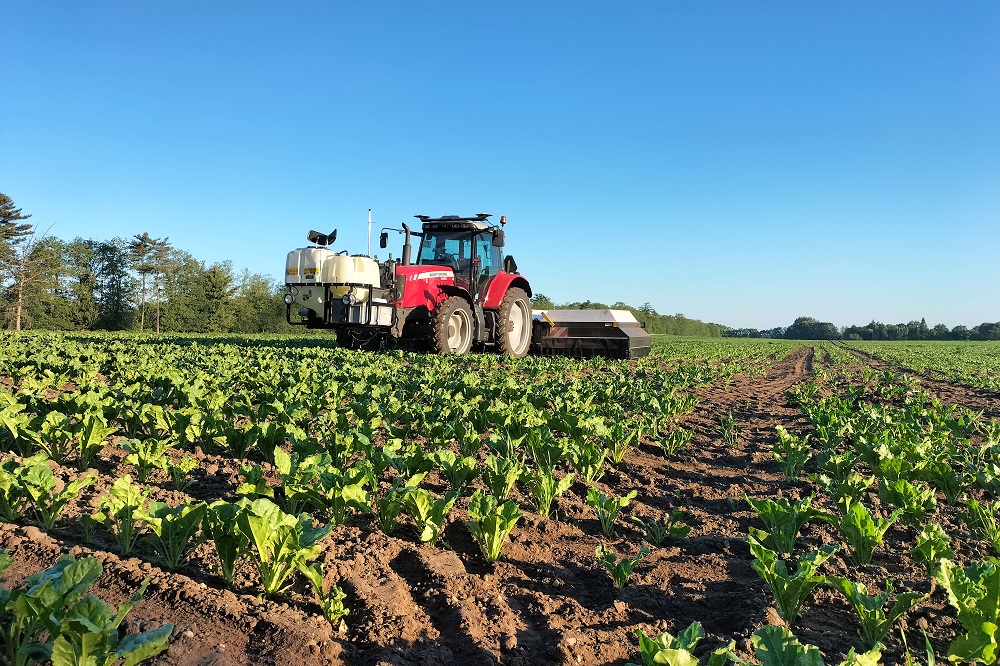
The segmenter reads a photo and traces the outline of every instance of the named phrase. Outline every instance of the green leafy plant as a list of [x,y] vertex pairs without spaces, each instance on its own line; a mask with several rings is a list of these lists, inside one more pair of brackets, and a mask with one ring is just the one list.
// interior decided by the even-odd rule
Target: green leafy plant
[[130,464],[136,467],[138,481],[143,484],[148,480],[150,473],[156,470],[165,470],[167,466],[166,452],[170,445],[169,441],[153,438],[149,438],[141,440],[130,440],[124,443],[123,447],[129,454],[123,459],[126,464]]
[[643,519],[638,516],[632,516],[632,522],[642,528],[644,539],[655,546],[663,545],[663,541],[679,541],[688,535],[692,528],[683,521],[691,514],[683,509],[674,509],[665,520],[658,520],[654,518]]
[[526,474],[526,482],[529,490],[535,501],[536,512],[545,517],[551,517],[551,507],[555,497],[562,494],[571,487],[574,479],[574,473],[569,473],[556,481],[554,470],[540,468]]
[[785,563],[779,559],[777,553],[767,548],[751,535],[748,539],[751,552],[755,559],[751,565],[769,587],[774,595],[778,612],[782,619],[791,624],[797,618],[802,605],[816,587],[824,582],[825,577],[816,573],[820,566],[835,553],[839,550],[839,546],[824,546],[818,550],[800,556],[795,574],[790,574]]
[[588,484],[596,482],[604,475],[603,466],[608,453],[607,449],[602,445],[591,440],[571,443],[568,447],[567,451],[570,462],[580,477]]
[[493,496],[501,500],[507,499],[514,485],[524,470],[523,458],[497,456],[490,454],[485,459],[482,471],[482,479]]
[[150,491],[133,485],[130,475],[125,475],[114,482],[108,494],[101,499],[98,506],[99,511],[91,516],[112,532],[119,546],[122,555],[127,555],[131,552],[139,535],[138,522],[138,514],[142,509]]
[[846,512],[853,502],[860,501],[864,493],[876,480],[874,476],[865,476],[860,474],[852,473],[845,480],[837,481],[825,475],[811,476],[810,479],[825,489],[831,496],[842,512]]
[[912,483],[904,478],[880,483],[879,496],[882,500],[902,510],[901,516],[904,523],[915,527],[923,524],[926,516],[936,508],[936,501],[933,488],[921,483]]
[[118,604],[116,612],[95,596],[89,594],[71,608],[63,615],[59,633],[52,643],[51,658],[53,666],[88,666],[92,664],[107,666],[118,663],[122,666],[131,666],[167,650],[169,639],[173,631],[173,625],[168,624],[152,630],[120,638],[120,625],[132,608],[142,600],[142,595],[149,583],[148,577],[141,584],[134,596],[127,602]]
[[249,501],[243,498],[234,504],[219,500],[209,505],[202,522],[204,532],[212,542],[220,562],[220,573],[226,585],[232,584],[239,561],[249,550],[250,544],[249,539],[239,527],[239,514],[248,509]]
[[866,564],[870,562],[876,548],[882,544],[885,533],[896,521],[902,513],[901,509],[894,510],[888,519],[873,517],[869,510],[860,502],[852,502],[842,517],[838,526],[840,532],[851,547],[851,560],[858,564]]
[[985,500],[981,503],[974,498],[969,498],[966,503],[967,512],[962,517],[968,526],[977,534],[988,541],[995,552],[1000,553],[1000,527],[996,518],[997,512],[1000,508],[1000,500],[992,503]]
[[39,520],[46,530],[51,530],[63,508],[72,500],[76,498],[81,490],[85,487],[94,484],[97,480],[97,476],[92,474],[80,477],[64,484],[61,490],[56,490],[59,483],[50,467],[44,463],[38,463],[26,468],[20,476],[21,482],[25,491],[33,503]]
[[152,533],[150,537],[154,547],[160,554],[169,570],[173,570],[180,566],[189,553],[199,542],[197,537],[208,508],[204,502],[186,503],[174,508],[164,503],[153,501],[148,504],[147,508],[137,511],[135,515],[142,522],[149,526]]
[[650,551],[649,547],[644,546],[639,550],[635,558],[630,559],[623,555],[620,560],[617,554],[611,549],[599,544],[595,552],[597,559],[609,572],[616,588],[621,589],[627,585],[627,581],[639,563]]
[[420,536],[421,541],[430,545],[435,546],[444,526],[447,516],[459,495],[458,491],[451,491],[441,498],[434,498],[428,490],[417,488],[411,490],[406,496],[404,503],[407,511],[414,520],[421,531]]
[[738,445],[739,433],[735,418],[731,411],[719,419],[719,429],[720,435],[724,444],[727,448],[733,449]]
[[609,456],[616,465],[621,464],[625,456],[630,448],[637,444],[639,436],[639,430],[634,428],[630,428],[621,423],[614,423],[609,429],[609,437],[608,452]]
[[432,453],[430,457],[441,470],[447,479],[452,490],[460,491],[465,486],[475,479],[479,474],[476,459],[471,456],[460,457],[452,451],[446,449],[442,449]]
[[[675,637],[665,632],[653,637],[648,636],[641,628],[635,632],[638,641],[643,666],[696,666],[701,662],[694,655],[697,645],[705,635],[704,630],[699,622],[695,621]],[[725,666],[729,661],[729,655],[735,648],[735,641],[731,641],[728,646],[717,649],[709,655],[707,666]],[[625,666],[641,666],[634,663],[630,663]]]
[[927,466],[928,480],[933,485],[944,493],[947,504],[954,505],[967,485],[967,481],[965,475],[955,470],[951,464],[945,461],[933,461]]
[[812,506],[815,495],[810,495],[791,504],[784,498],[780,498],[776,501],[769,499],[755,500],[744,494],[746,500],[764,523],[767,531],[750,527],[749,532],[764,546],[778,553],[784,554],[793,553],[796,538],[803,525],[810,520],[818,520],[831,523],[834,519],[830,513]]
[[94,458],[104,447],[104,440],[118,430],[114,427],[109,427],[103,416],[96,413],[91,413],[84,416],[81,424],[77,447],[79,455],[78,460],[78,467],[81,471],[89,468]]
[[957,610],[957,618],[966,632],[951,644],[948,653],[950,661],[979,662],[992,665],[1000,655],[998,640],[998,627],[1000,623],[1000,562],[992,558],[974,563],[962,568],[948,559],[942,559],[936,580],[946,590],[950,604]]
[[773,455],[786,477],[790,481],[796,481],[805,465],[811,459],[811,452],[808,444],[809,436],[800,438],[790,433],[779,424],[776,428],[778,439],[773,448]]
[[[0,589],[0,660],[12,666],[21,666],[50,660],[54,666],[88,665],[109,666],[115,663],[132,666],[166,649],[174,625],[167,625],[141,633],[121,636],[120,626],[126,615],[140,600],[149,580],[144,580],[134,597],[120,606],[113,616],[109,607],[87,591],[100,576],[103,570],[102,565],[94,558],[76,559],[68,555],[60,558],[54,567],[27,577],[23,586],[12,590]],[[0,574],[10,562],[10,557],[0,555]]]
[[600,522],[602,533],[606,536],[610,536],[613,530],[615,520],[623,508],[629,505],[632,499],[637,496],[637,491],[633,491],[622,497],[606,496],[596,488],[589,488],[586,500],[588,505],[595,509]]
[[167,471],[171,479],[171,485],[176,490],[184,490],[190,485],[191,481],[188,477],[191,471],[198,467],[198,463],[196,459],[190,456],[183,456],[176,464],[168,461],[167,466]]
[[318,542],[331,533],[332,525],[313,527],[313,517],[305,512],[295,517],[285,513],[268,498],[259,498],[237,513],[236,520],[239,528],[255,548],[256,560],[266,596],[273,596],[286,588],[289,576],[297,569],[302,569],[318,557],[321,549]]
[[[404,500],[409,493],[418,486],[425,476],[425,471],[409,477],[401,476],[396,477],[388,490],[381,494],[374,491],[370,495],[371,508],[376,517],[379,527],[385,534],[390,535],[395,531],[398,517],[403,507]],[[373,479],[371,483],[374,489],[378,487],[377,482]]]
[[[694,432],[690,430],[686,430],[682,428],[676,428],[658,438],[658,443],[665,456],[669,457],[675,455],[681,448],[689,443],[693,439]],[[733,432],[735,432],[735,423],[733,425]]]
[[300,568],[301,572],[310,583],[316,593],[325,619],[333,626],[343,633],[346,629],[344,619],[351,613],[344,603],[347,595],[340,587],[335,585],[325,586],[323,568],[322,563],[315,562]]
[[492,563],[499,559],[509,536],[521,515],[520,511],[514,501],[507,501],[498,505],[497,499],[493,496],[484,494],[482,490],[477,490],[470,499],[469,510],[470,521],[466,523],[487,560]]
[[861,633],[869,647],[874,648],[881,644],[894,624],[915,606],[930,595],[913,592],[904,592],[896,595],[896,600],[887,611],[886,605],[893,593],[893,579],[887,579],[884,592],[869,596],[866,586],[861,583],[855,583],[845,578],[827,575],[826,582],[832,587],[840,591],[846,598],[854,610],[861,624]]
[[[803,644],[786,627],[766,626],[753,633],[750,640],[761,666],[826,666],[821,654],[815,646]],[[876,666],[880,664],[882,646],[877,647],[863,654],[856,654],[852,647],[840,666]],[[730,660],[739,666],[757,666],[730,653]]]
[[939,563],[942,558],[953,558],[955,553],[949,548],[950,538],[938,524],[932,523],[923,529],[917,538],[916,546],[911,551],[913,558],[923,564],[928,577],[933,577],[939,569]]

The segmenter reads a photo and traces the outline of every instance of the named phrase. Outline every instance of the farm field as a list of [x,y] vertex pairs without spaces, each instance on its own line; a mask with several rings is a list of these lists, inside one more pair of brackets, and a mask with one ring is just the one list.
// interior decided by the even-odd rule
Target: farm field
[[[174,624],[168,648],[148,662],[158,664],[643,664],[636,632],[676,635],[698,621],[706,634],[694,652],[705,664],[716,649],[756,663],[751,635],[770,625],[787,627],[801,643],[816,646],[828,664],[838,664],[882,641],[881,664],[905,663],[901,630],[918,664],[925,664],[925,634],[937,657],[972,660],[992,643],[963,625],[998,619],[955,610],[948,596],[966,600],[981,577],[983,589],[1000,589],[1000,569],[966,567],[999,554],[1000,410],[995,359],[986,343],[923,345],[655,338],[652,356],[636,361],[350,353],[321,338],[262,336],[239,338],[0,334],[0,547],[13,557],[2,582],[9,589],[66,554],[96,558],[104,568],[92,591],[112,605],[130,599],[146,577],[151,581],[123,626],[130,633]],[[863,626],[844,592],[878,594],[889,580],[905,611],[902,622]],[[800,599],[782,591],[800,557],[811,557],[816,570]],[[43,493],[45,467],[57,483]],[[630,575],[620,564],[642,554]]]

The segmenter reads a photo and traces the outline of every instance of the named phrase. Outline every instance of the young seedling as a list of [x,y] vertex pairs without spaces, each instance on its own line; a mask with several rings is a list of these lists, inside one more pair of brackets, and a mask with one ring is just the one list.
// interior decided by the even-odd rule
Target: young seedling
[[[394,533],[397,523],[398,517],[403,507],[403,503],[407,495],[419,485],[427,473],[423,472],[409,477],[399,476],[394,479],[392,485],[385,493],[381,495],[374,491],[370,494],[371,510],[375,515],[380,529],[389,536]],[[374,478],[369,480],[373,488],[378,488],[378,482]]]
[[886,519],[873,517],[869,510],[860,502],[852,502],[843,516],[839,525],[839,530],[851,547],[851,559],[857,564],[866,564],[871,561],[874,551],[883,541],[884,536],[887,531],[896,521],[902,513],[901,509],[896,510]]
[[485,460],[482,472],[482,479],[494,497],[503,500],[507,499],[515,483],[524,470],[523,458],[500,457],[490,454]]
[[303,569],[319,556],[321,548],[318,542],[330,534],[333,525],[313,527],[313,517],[305,513],[295,516],[284,513],[280,508],[268,499],[260,498],[238,513],[236,518],[239,528],[255,548],[256,560],[266,596],[273,596],[286,588],[288,579],[295,569]]
[[191,483],[191,479],[187,477],[191,471],[198,467],[198,463],[196,459],[190,456],[185,456],[177,463],[168,462],[167,467],[167,471],[170,476],[172,487],[176,490],[185,490]]
[[447,479],[452,490],[460,491],[479,475],[476,458],[470,456],[460,457],[448,449],[441,449],[432,453],[431,457]]
[[[826,666],[821,654],[815,646],[801,643],[788,628],[770,625],[760,629],[751,636],[751,643],[755,650],[755,655],[761,666]],[[863,654],[855,654],[854,647],[849,650],[844,661],[838,666],[878,666],[880,662],[882,646],[877,647]],[[728,658],[738,666],[758,666],[740,658],[736,654],[731,652]]]
[[924,523],[926,516],[936,508],[936,501],[933,489],[925,484],[919,483],[912,483],[905,479],[896,479],[898,480],[880,483],[879,496],[883,501],[902,510],[901,516],[904,523],[917,528]]
[[78,460],[78,469],[82,471],[89,468],[94,458],[105,446],[104,440],[118,430],[114,427],[109,427],[101,414],[92,413],[86,415],[83,419],[77,445],[79,455]]
[[586,501],[596,512],[600,522],[602,533],[606,536],[610,536],[613,530],[615,520],[623,508],[627,506],[637,495],[637,491],[633,491],[620,498],[612,496],[608,497],[595,488],[589,488]]
[[197,537],[208,508],[204,502],[190,504],[186,503],[174,508],[164,503],[154,501],[149,503],[147,508],[136,512],[136,517],[142,522],[149,526],[152,533],[151,538],[154,547],[162,557],[168,570],[174,570],[181,565],[189,553],[199,542]]
[[720,417],[719,422],[719,429],[722,440],[726,447],[730,449],[735,449],[738,444],[739,433],[735,418],[732,412],[728,412],[726,416]]
[[813,494],[791,504],[785,498],[780,498],[776,501],[770,499],[756,500],[743,496],[764,523],[767,531],[763,531],[752,527],[749,528],[750,532],[761,544],[778,553],[789,554],[793,552],[796,538],[803,525],[810,520],[818,520],[826,522],[833,522],[833,516],[827,512],[812,506]]
[[124,443],[123,447],[128,453],[124,460],[125,464],[130,464],[136,466],[138,481],[142,483],[146,483],[151,472],[155,470],[165,470],[167,466],[166,450],[171,446],[168,441],[154,438],[149,438],[141,440],[130,440]]
[[421,531],[420,540],[432,546],[436,546],[437,541],[442,531],[448,514],[459,495],[458,491],[451,491],[442,498],[434,498],[428,490],[417,488],[410,491],[406,496],[404,504],[408,512],[415,521]]
[[[697,645],[705,635],[704,630],[699,622],[695,621],[675,637],[665,632],[651,638],[641,628],[635,632],[639,645],[643,666],[697,666],[700,660],[694,656]],[[735,648],[735,641],[731,641],[729,645],[718,649],[710,654],[707,666],[725,666],[729,661],[729,655]],[[634,663],[630,663],[625,666],[641,666]]]
[[58,484],[55,475],[48,465],[44,463],[38,463],[25,469],[21,475],[21,482],[26,492],[34,504],[37,516],[46,530],[51,530],[63,508],[73,499],[77,497],[81,489],[96,482],[98,477],[92,474],[81,477],[63,485],[62,490],[56,490]]
[[487,560],[492,563],[499,559],[509,536],[521,515],[520,511],[514,501],[507,501],[498,505],[497,500],[493,496],[484,494],[482,490],[477,490],[470,499],[469,512],[470,520],[467,524]]
[[801,439],[790,433],[783,426],[779,425],[775,427],[779,438],[774,446],[773,454],[786,478],[790,481],[797,481],[803,468],[812,455],[808,444],[809,435]]
[[639,550],[635,558],[631,559],[624,556],[619,560],[617,554],[612,550],[601,545],[596,548],[595,554],[598,560],[609,572],[614,582],[615,588],[622,589],[627,585],[627,580],[639,563],[650,551],[649,547],[644,546]]
[[914,559],[923,564],[929,578],[935,576],[940,567],[940,559],[945,558],[953,558],[955,553],[949,548],[950,538],[938,524],[932,523],[922,530],[918,536],[916,545],[911,552]]
[[964,521],[974,532],[989,542],[995,552],[1000,554],[1000,528],[996,516],[1000,506],[1000,501],[992,503],[985,500],[981,503],[973,498],[969,498],[966,503],[967,512],[962,517]]
[[684,519],[690,515],[688,511],[682,509],[678,509],[671,512],[665,521],[658,520],[653,518],[643,519],[637,516],[633,516],[631,521],[643,529],[645,540],[655,546],[660,546],[666,541],[679,541],[686,538],[692,527],[684,523]]
[[629,428],[622,423],[617,423],[610,428],[608,451],[610,457],[615,464],[621,464],[625,456],[630,448],[634,447],[638,440],[639,429]]
[[568,473],[561,479],[557,481],[553,470],[540,468],[527,474],[527,486],[535,501],[536,512],[547,518],[551,516],[551,506],[555,498],[570,488],[574,479],[574,473]]
[[665,457],[669,457],[675,455],[681,448],[689,443],[693,437],[693,431],[680,428],[675,428],[659,438],[658,443],[662,450]]
[[896,602],[887,610],[886,605],[893,593],[893,579],[887,579],[885,587],[885,591],[879,594],[869,595],[865,584],[852,582],[845,578],[827,575],[826,580],[827,584],[843,593],[855,612],[861,624],[861,632],[869,647],[874,648],[881,644],[894,624],[906,613],[930,595],[913,592],[906,592],[896,595]]
[[347,594],[338,586],[332,584],[324,591],[324,576],[322,563],[315,562],[300,568],[300,571],[310,583],[317,595],[325,619],[334,627],[343,634],[346,630],[346,625],[343,619],[351,613],[344,603]]
[[773,592],[779,616],[791,625],[797,618],[802,605],[816,587],[825,581],[825,577],[816,573],[819,567],[830,557],[839,550],[839,546],[826,546],[801,556],[794,575],[789,574],[786,564],[778,558],[777,553],[765,547],[751,535],[748,539],[751,552],[755,559],[751,565]]
[[99,511],[92,516],[94,520],[102,524],[111,531],[118,543],[121,554],[128,555],[132,550],[139,535],[138,524],[138,512],[142,510],[150,490],[132,485],[131,475],[126,475],[115,481],[108,494],[102,498],[99,504]]
[[608,450],[603,446],[593,441],[588,440],[581,443],[577,442],[571,443],[567,449],[569,459],[579,477],[589,484],[596,482],[604,475],[603,465],[608,455]]
[[234,504],[219,500],[209,505],[202,524],[204,532],[214,545],[220,564],[220,572],[225,585],[232,585],[239,560],[249,551],[249,539],[239,528],[238,516],[241,512],[247,510],[250,505],[248,500],[242,499]]

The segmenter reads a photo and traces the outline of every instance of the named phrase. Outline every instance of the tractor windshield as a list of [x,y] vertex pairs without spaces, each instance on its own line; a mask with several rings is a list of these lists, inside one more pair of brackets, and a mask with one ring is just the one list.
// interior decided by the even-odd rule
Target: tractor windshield
[[467,231],[425,231],[421,242],[416,264],[424,265],[436,265],[447,266],[458,272],[468,269],[472,262],[473,235]]

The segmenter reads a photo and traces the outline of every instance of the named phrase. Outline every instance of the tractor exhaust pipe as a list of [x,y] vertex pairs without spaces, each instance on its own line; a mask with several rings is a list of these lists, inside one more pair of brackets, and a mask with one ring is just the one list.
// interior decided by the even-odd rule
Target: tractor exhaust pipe
[[402,251],[401,263],[404,267],[410,265],[410,261],[411,249],[410,245],[411,237],[411,231],[407,224],[403,223],[402,225],[405,235],[404,245]]

